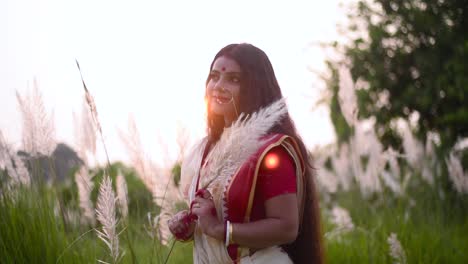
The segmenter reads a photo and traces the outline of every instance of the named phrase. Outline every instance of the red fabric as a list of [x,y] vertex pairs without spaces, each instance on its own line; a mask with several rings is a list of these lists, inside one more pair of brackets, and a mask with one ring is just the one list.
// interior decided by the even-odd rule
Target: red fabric
[[259,220],[265,218],[265,201],[276,196],[284,194],[296,193],[297,192],[295,163],[293,159],[284,147],[280,146],[276,146],[267,153],[262,161],[258,176],[251,216],[251,221]]

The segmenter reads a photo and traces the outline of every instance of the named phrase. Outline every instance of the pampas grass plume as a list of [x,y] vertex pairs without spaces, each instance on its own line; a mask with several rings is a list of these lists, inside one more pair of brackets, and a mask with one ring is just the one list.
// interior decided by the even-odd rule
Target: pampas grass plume
[[122,218],[126,218],[128,215],[128,193],[127,184],[123,175],[119,174],[117,177],[116,182],[116,186],[118,203],[120,211]]
[[453,153],[452,152],[447,160],[446,158],[446,164],[448,169],[449,175],[449,177],[458,193],[462,194],[464,193],[468,193],[468,174],[464,173],[462,165],[460,159]]
[[42,97],[42,95],[38,87],[37,81],[34,79],[34,85],[31,93],[24,96],[17,92],[16,94],[19,107],[22,114],[23,122],[22,134],[23,148],[24,150],[34,156],[41,154],[48,156],[52,153],[56,146],[55,137],[55,129],[53,115],[47,114]]
[[400,242],[397,237],[396,233],[391,233],[387,240],[389,247],[389,255],[393,258],[395,262],[393,263],[403,264],[407,263],[406,259],[406,255]]
[[79,202],[79,206],[82,211],[83,215],[82,222],[90,224],[95,227],[95,218],[93,205],[90,199],[91,194],[93,187],[93,183],[89,174],[86,167],[82,166],[79,171],[75,175],[75,181],[77,185]]
[[115,209],[116,198],[112,186],[112,182],[109,176],[105,174],[104,178],[100,186],[97,204],[96,212],[98,221],[102,224],[102,231],[97,230],[98,236],[109,248],[113,263],[117,263],[121,256],[119,252],[119,240],[118,235],[116,229],[118,222],[116,215],[116,207]]

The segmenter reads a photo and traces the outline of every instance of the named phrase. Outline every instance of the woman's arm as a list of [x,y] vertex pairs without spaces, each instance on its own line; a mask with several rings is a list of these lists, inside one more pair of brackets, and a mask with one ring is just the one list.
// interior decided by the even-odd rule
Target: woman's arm
[[[233,223],[233,229],[232,236],[235,243],[245,247],[254,248],[263,248],[275,245],[287,244],[295,240],[297,236],[299,223],[297,200],[296,193],[288,194],[276,196],[267,200],[265,203],[266,214],[265,218],[257,221],[246,223]],[[204,233],[217,239],[223,241],[225,234],[225,224],[217,219],[211,212],[214,207],[213,202],[209,199],[204,199],[199,197],[194,200],[198,204],[196,208],[192,209],[193,213],[198,215],[199,219],[198,223]]]

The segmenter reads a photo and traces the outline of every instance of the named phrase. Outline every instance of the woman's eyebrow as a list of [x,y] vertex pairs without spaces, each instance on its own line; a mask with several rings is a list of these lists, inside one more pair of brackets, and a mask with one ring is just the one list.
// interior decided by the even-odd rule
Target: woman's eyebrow
[[[223,70],[223,73],[230,75],[241,75],[241,72],[235,71],[228,71],[224,72]],[[219,71],[214,69],[210,72],[212,73],[216,73],[218,74],[221,72]]]

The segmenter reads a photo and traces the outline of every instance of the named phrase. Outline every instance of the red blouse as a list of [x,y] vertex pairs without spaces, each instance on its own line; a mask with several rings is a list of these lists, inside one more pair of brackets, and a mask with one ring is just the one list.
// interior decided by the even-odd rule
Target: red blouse
[[251,222],[265,218],[265,201],[276,196],[284,194],[297,193],[296,176],[296,171],[295,164],[293,159],[284,147],[280,146],[277,146],[268,151],[268,152],[263,159],[259,172],[256,187],[251,216]]

